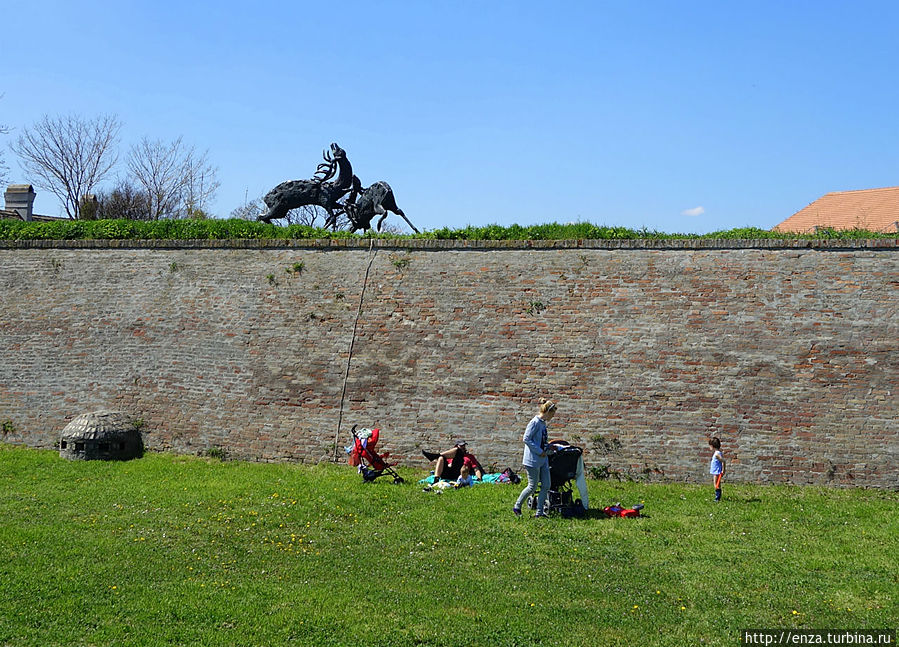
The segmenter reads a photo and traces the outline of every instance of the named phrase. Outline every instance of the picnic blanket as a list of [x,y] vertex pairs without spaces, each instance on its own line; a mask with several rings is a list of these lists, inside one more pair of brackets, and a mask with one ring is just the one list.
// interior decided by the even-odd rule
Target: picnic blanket
[[[482,479],[472,478],[472,484],[476,485],[484,483],[511,483],[508,474],[504,473],[492,473],[488,474],[484,474]],[[435,486],[435,484],[439,486],[444,483],[448,485],[441,487],[446,487],[454,485],[456,481],[448,481],[440,479],[436,479],[432,473],[431,475],[419,481],[419,484]]]

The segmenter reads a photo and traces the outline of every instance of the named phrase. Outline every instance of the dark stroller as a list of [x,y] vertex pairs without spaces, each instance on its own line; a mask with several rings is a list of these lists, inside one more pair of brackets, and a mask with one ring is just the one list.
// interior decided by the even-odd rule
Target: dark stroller
[[[550,479],[551,483],[544,508],[546,513],[558,512],[567,517],[584,515],[585,511],[580,499],[573,500],[571,481],[576,478],[578,465],[582,455],[582,448],[566,446],[549,455]],[[529,508],[535,509],[537,504],[537,495],[531,495],[527,503]]]
[[351,431],[353,438],[353,444],[345,449],[349,456],[348,461],[351,466],[356,466],[363,477],[363,482],[372,482],[385,473],[393,477],[394,483],[399,484],[405,482],[394,469],[383,459],[390,455],[385,452],[382,457],[374,450],[379,440],[380,429],[364,429],[357,432],[357,425],[354,425]]

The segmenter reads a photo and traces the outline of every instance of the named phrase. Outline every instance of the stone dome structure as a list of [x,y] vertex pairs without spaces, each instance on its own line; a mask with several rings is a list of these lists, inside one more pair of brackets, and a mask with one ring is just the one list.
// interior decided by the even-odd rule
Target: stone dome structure
[[70,422],[62,431],[60,441],[60,456],[73,460],[126,460],[143,456],[143,444],[138,423],[128,414],[121,412],[102,410],[80,415]]

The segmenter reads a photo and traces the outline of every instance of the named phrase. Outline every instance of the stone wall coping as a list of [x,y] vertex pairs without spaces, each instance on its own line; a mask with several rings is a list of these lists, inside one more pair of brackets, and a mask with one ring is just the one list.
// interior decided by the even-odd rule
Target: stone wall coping
[[0,240],[0,250],[47,249],[78,250],[82,249],[107,250],[139,249],[160,250],[261,250],[294,249],[327,250],[366,250],[370,248],[425,251],[461,250],[481,251],[494,250],[563,250],[574,249],[597,250],[746,250],[750,249],[773,250],[812,250],[835,251],[870,250],[899,250],[899,238],[859,239],[846,240],[834,239],[627,239],[515,240],[404,239],[207,239],[173,240],[138,239],[117,240],[105,239],[75,240]]

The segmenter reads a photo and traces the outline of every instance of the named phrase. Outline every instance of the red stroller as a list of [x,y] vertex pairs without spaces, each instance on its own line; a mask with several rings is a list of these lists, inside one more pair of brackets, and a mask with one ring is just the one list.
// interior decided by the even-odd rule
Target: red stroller
[[379,440],[380,429],[364,429],[356,431],[358,425],[354,425],[351,431],[353,438],[353,445],[344,449],[349,455],[348,461],[351,466],[356,466],[363,477],[363,482],[372,482],[385,473],[393,477],[395,485],[405,482],[392,467],[392,466],[383,460],[390,454],[385,452],[382,457],[374,450]]

